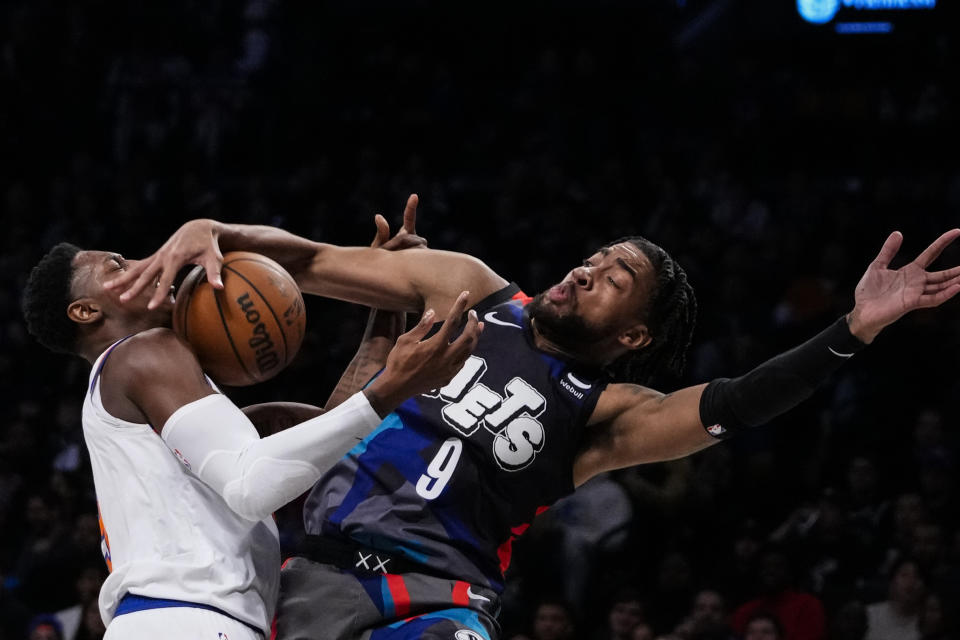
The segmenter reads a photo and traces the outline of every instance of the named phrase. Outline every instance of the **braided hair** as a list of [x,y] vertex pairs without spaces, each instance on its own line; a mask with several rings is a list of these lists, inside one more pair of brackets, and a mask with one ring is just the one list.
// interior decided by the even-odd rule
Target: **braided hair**
[[646,347],[628,352],[609,365],[606,369],[615,381],[647,385],[653,380],[663,377],[679,378],[685,368],[687,351],[691,343],[696,320],[697,303],[694,292],[683,269],[664,249],[640,236],[629,236],[610,243],[607,247],[629,242],[643,252],[653,266],[656,277],[655,284],[648,303],[641,311],[643,321],[647,324],[652,340]]

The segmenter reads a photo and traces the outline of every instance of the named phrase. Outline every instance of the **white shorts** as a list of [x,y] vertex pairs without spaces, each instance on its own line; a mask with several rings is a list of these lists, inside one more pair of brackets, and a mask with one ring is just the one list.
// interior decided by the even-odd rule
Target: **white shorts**
[[131,612],[115,617],[108,626],[103,640],[263,640],[264,636],[242,623],[219,613],[200,608],[184,607],[170,607]]

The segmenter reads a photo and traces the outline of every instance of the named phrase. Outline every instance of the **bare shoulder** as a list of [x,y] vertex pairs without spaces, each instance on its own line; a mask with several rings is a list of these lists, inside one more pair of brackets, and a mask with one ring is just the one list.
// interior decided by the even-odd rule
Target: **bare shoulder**
[[166,328],[155,328],[133,335],[116,347],[105,364],[102,372],[101,396],[104,407],[111,415],[129,422],[154,424],[142,400],[147,395],[164,388],[187,385],[197,389],[205,387],[205,379],[195,356],[189,346],[171,330]]
[[116,348],[117,355],[138,369],[144,369],[167,362],[182,362],[186,359],[196,362],[196,356],[186,341],[176,334],[172,329],[164,327],[157,327],[135,334]]
[[169,328],[158,327],[137,333],[116,347],[108,365],[111,380],[121,388],[148,383],[161,383],[166,380],[189,376],[203,378],[202,371],[194,353],[188,344]]

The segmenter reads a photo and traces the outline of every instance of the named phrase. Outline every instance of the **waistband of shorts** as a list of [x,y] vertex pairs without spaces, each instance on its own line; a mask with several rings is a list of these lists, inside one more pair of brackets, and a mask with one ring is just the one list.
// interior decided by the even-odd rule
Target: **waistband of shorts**
[[378,575],[416,573],[447,580],[456,580],[456,577],[443,573],[428,565],[411,560],[403,556],[364,546],[352,541],[313,535],[307,535],[301,550],[301,555],[315,562],[332,565],[356,573]]
[[249,628],[262,636],[265,632],[250,623],[240,619],[216,607],[206,604],[170,599],[155,598],[128,593],[121,599],[115,612],[114,617],[141,611],[165,608],[196,608],[214,612],[231,619]]

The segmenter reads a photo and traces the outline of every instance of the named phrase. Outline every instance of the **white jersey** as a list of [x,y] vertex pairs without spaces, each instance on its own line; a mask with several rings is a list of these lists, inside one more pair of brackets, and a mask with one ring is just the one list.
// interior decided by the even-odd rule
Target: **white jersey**
[[102,406],[99,374],[107,357],[119,341],[106,350],[94,364],[82,412],[83,433],[90,456],[100,514],[102,548],[110,573],[102,587],[98,601],[105,625],[110,623],[122,597],[127,593],[155,598],[170,599],[211,606],[268,634],[279,589],[280,552],[277,528],[271,518],[253,523],[235,514],[217,493],[189,471],[148,424],[131,423],[113,417]]

